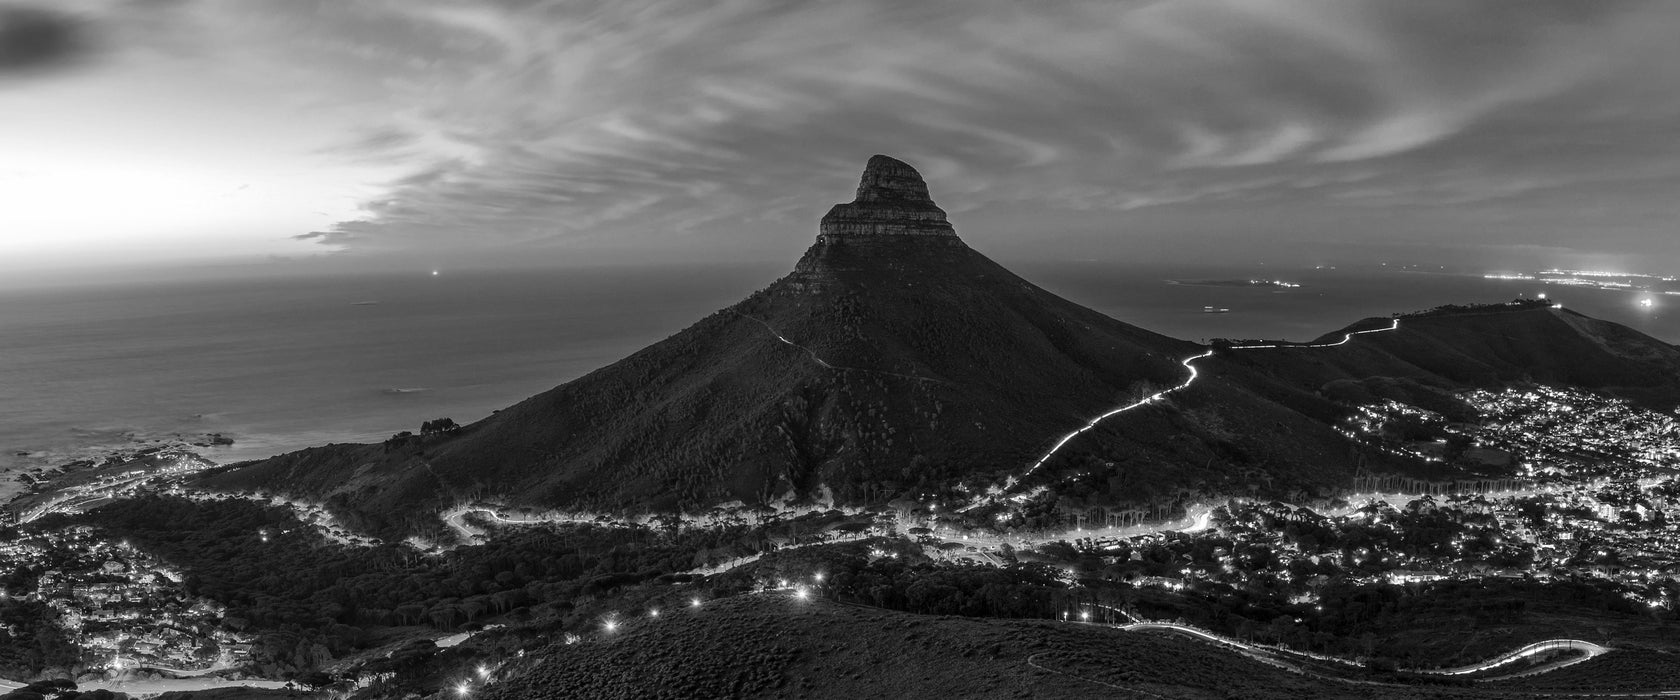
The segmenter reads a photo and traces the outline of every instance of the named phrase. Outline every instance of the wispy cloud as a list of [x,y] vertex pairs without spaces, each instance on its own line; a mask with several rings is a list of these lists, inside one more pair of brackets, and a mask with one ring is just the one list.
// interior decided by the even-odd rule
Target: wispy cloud
[[[1600,144],[1595,152],[1623,164],[1650,158],[1644,142],[1674,113],[1680,66],[1670,37],[1680,29],[1680,3],[1620,1],[1165,0],[1160,2],[963,0],[819,2],[744,0],[696,3],[659,0],[523,1],[386,0],[207,3],[172,2],[178,21],[152,43],[187,46],[271,79],[276,88],[314,96],[344,130],[328,141],[328,153],[345,161],[389,164],[401,174],[376,182],[354,218],[296,237],[339,247],[398,249],[525,244],[608,237],[652,246],[690,236],[742,247],[780,235],[771,224],[815,218],[831,199],[844,197],[863,157],[889,151],[921,165],[954,212],[997,204],[1121,212],[1200,201],[1279,200],[1334,207],[1360,203],[1452,199],[1417,183],[1458,172],[1463,157],[1479,157],[1477,177],[1509,180],[1494,187],[1465,182],[1458,201],[1478,202],[1571,190],[1541,176],[1565,164],[1511,149],[1499,130],[1521,123],[1536,144],[1578,142],[1594,129],[1617,131],[1632,142]],[[59,60],[78,30],[55,19],[63,37],[0,59],[0,69]],[[1660,179],[1676,175],[1660,168],[1634,169]]]

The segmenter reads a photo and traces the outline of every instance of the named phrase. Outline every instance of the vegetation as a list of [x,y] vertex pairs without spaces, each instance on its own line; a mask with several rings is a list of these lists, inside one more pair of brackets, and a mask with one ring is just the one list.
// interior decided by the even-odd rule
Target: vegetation
[[67,673],[79,659],[80,651],[65,635],[63,629],[57,625],[57,614],[43,603],[0,595],[0,678],[27,678],[35,676],[44,669],[55,669]]
[[[258,664],[276,671],[308,670],[376,640],[370,631],[388,627],[421,626],[450,632],[494,616],[569,609],[577,599],[608,594],[620,588],[652,580],[674,580],[700,558],[735,552],[740,532],[727,530],[685,534],[673,540],[668,533],[639,528],[578,526],[517,528],[482,545],[458,548],[446,557],[428,556],[402,544],[363,549],[331,545],[295,520],[288,510],[239,500],[201,502],[156,495],[116,502],[78,518],[183,569],[188,593],[208,597],[228,606],[226,625],[259,634]],[[47,527],[61,524],[55,518],[42,523]]]

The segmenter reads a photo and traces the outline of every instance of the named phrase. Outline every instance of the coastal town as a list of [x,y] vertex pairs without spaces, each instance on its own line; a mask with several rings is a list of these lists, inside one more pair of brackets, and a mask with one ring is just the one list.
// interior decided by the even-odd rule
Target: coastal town
[[49,529],[6,530],[0,541],[0,557],[12,565],[3,594],[12,602],[41,603],[54,612],[64,637],[81,652],[60,669],[68,675],[141,668],[162,670],[185,676],[241,667],[249,657],[251,638],[233,630],[222,605],[187,592],[182,573],[124,542],[111,542],[86,525]]
[[1075,537],[1081,574],[1169,590],[1215,594],[1256,590],[1288,600],[1310,615],[1319,591],[1329,583],[1410,584],[1489,578],[1516,580],[1591,579],[1612,585],[1630,602],[1653,609],[1669,609],[1680,601],[1680,430],[1674,414],[1643,409],[1627,401],[1582,391],[1539,386],[1463,393],[1459,397],[1476,411],[1476,422],[1453,421],[1439,413],[1394,401],[1360,407],[1347,421],[1351,434],[1372,446],[1433,461],[1452,461],[1471,468],[1507,470],[1514,477],[1471,481],[1493,487],[1424,495],[1374,492],[1310,506],[1236,499],[1211,510],[1207,527],[1188,532],[1158,531],[1133,537]]

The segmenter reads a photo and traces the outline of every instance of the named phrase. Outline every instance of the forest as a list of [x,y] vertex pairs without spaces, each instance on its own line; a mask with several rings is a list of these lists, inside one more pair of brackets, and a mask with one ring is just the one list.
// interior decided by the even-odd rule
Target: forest
[[539,610],[568,610],[575,598],[607,595],[619,588],[652,580],[676,581],[700,559],[721,553],[748,554],[751,544],[737,545],[744,533],[734,528],[676,535],[644,528],[575,525],[510,529],[486,544],[460,547],[445,555],[427,555],[403,544],[360,548],[330,544],[283,509],[239,500],[197,501],[172,496],[152,495],[118,502],[72,519],[56,516],[42,521],[43,528],[83,523],[102,529],[110,538],[122,538],[183,570],[186,592],[227,605],[226,625],[259,636],[256,663],[277,672],[307,670],[374,641],[371,629],[399,626],[424,626],[451,632],[503,613],[525,618]]

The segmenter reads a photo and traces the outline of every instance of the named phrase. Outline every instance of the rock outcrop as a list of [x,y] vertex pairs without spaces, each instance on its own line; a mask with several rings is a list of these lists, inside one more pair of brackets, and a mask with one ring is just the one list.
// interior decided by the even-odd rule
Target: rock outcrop
[[884,155],[875,155],[867,162],[854,202],[835,205],[821,221],[818,242],[863,236],[937,236],[955,238],[956,234],[944,211],[932,201],[927,186],[919,173],[911,165]]

